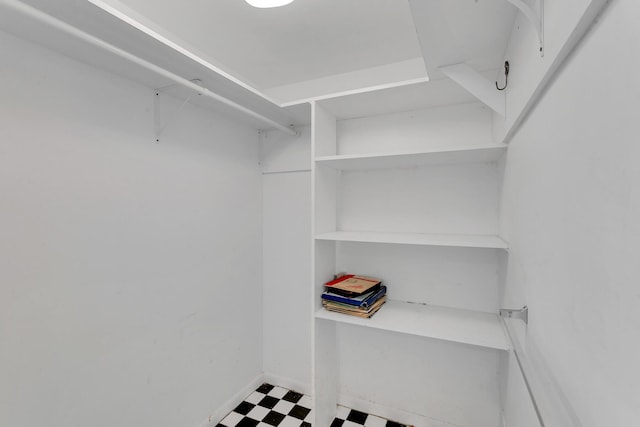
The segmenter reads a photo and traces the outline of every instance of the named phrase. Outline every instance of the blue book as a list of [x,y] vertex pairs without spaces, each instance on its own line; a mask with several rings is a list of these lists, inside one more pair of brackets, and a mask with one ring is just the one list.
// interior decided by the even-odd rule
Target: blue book
[[387,287],[383,285],[379,290],[371,292],[355,297],[346,297],[325,291],[321,296],[322,300],[331,301],[351,305],[356,307],[367,308],[373,304],[379,299],[386,294]]

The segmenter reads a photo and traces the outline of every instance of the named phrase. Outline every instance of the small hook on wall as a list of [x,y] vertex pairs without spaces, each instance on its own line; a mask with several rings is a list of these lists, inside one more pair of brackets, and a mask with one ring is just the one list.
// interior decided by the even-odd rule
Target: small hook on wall
[[498,90],[501,91],[507,88],[508,82],[509,67],[510,67],[508,61],[505,61],[504,68],[505,79],[505,83],[503,87],[501,89],[499,86],[497,81],[495,82],[497,91]]

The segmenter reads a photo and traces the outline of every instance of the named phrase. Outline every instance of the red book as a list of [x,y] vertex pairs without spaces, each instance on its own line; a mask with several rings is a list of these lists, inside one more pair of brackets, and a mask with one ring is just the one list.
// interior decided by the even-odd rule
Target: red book
[[353,275],[345,275],[325,284],[326,290],[330,292],[348,297],[358,296],[363,294],[380,288],[381,280],[376,278]]

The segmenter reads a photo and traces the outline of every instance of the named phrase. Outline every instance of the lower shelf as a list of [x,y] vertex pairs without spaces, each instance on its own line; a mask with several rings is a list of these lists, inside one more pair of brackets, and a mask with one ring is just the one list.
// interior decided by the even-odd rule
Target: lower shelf
[[386,302],[378,312],[370,319],[365,319],[329,311],[322,309],[316,312],[315,317],[319,319],[402,333],[502,350],[509,350],[510,347],[500,319],[498,315],[467,310],[402,302],[390,300]]

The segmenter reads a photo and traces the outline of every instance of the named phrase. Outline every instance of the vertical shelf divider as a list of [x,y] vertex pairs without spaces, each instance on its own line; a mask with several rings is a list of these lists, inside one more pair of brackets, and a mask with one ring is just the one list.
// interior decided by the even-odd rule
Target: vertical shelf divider
[[[314,161],[315,157],[335,155],[337,151],[336,130],[336,117],[315,101],[312,104],[312,204],[312,235],[336,230],[337,212],[336,194],[338,182],[339,171],[327,168],[317,167]],[[312,366],[313,374],[314,426],[329,426],[335,416],[338,394],[338,380],[336,339],[337,327],[335,322],[317,321],[314,316],[312,329],[313,337],[312,346],[313,361]],[[336,256],[336,243],[329,241],[318,241],[312,238],[312,303],[311,317],[321,306],[319,295],[327,278],[335,274]]]

